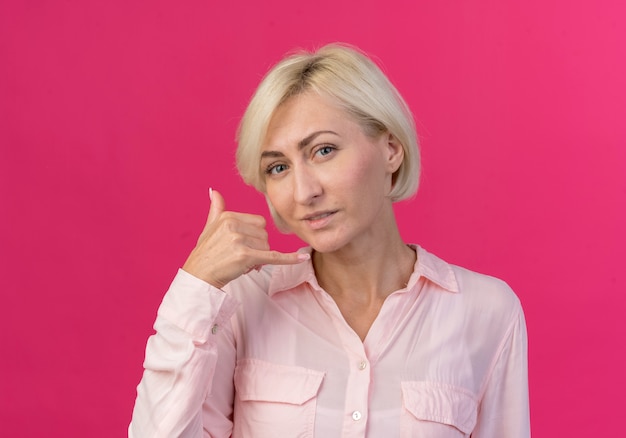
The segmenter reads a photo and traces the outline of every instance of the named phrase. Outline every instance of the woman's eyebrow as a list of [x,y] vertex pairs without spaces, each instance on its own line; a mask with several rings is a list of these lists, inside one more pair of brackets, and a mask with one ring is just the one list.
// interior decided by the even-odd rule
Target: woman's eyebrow
[[322,134],[331,134],[338,135],[336,132],[328,130],[322,130],[314,132],[303,139],[298,143],[298,148],[299,150],[305,147],[311,143],[316,137]]
[[[339,136],[336,132],[329,130],[319,130],[321,131],[316,131],[312,133],[300,141],[298,143],[298,150],[302,149],[309,145],[317,136],[324,134],[333,134]],[[284,153],[277,151],[263,151],[261,154],[261,159],[266,158],[275,158],[284,157]]]
[[284,155],[282,152],[274,151],[263,151],[261,154],[261,159],[266,158],[275,158],[284,157]]

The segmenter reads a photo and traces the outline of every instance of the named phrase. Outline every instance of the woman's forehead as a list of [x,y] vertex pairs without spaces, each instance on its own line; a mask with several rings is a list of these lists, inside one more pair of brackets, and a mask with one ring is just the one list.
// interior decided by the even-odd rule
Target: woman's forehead
[[313,92],[308,92],[291,97],[277,108],[270,120],[265,138],[262,144],[262,150],[285,144],[298,145],[305,142],[307,138],[316,133],[340,135],[345,132],[360,128],[353,116],[333,99]]

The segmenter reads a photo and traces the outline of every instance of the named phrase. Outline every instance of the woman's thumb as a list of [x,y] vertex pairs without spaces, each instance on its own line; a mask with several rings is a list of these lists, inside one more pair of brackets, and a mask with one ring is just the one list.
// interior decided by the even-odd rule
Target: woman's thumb
[[217,191],[210,188],[209,191],[209,195],[211,203],[208,217],[207,224],[213,222],[225,209],[225,203],[224,199],[221,194]]

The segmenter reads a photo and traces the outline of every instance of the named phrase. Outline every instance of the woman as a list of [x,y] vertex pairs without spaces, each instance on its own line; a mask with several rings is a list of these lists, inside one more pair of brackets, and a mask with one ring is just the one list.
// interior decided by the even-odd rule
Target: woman
[[228,211],[220,193],[212,189],[208,221],[195,247],[165,296],[155,323],[156,334],[150,338],[129,435],[136,437],[393,437],[529,437],[525,322],[519,301],[504,282],[448,264],[416,245],[408,245],[401,239],[392,208],[393,202],[412,196],[417,189],[419,162],[416,135],[409,109],[388,79],[366,56],[347,46],[329,45],[311,54],[298,54],[285,58],[264,77],[243,117],[238,136],[237,162],[242,178],[265,195],[274,219],[282,231],[295,233],[310,246],[293,254],[270,251],[263,217]]

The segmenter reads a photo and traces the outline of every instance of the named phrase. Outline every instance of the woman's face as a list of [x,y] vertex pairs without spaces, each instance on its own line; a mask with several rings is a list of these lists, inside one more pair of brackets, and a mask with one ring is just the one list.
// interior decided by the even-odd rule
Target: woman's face
[[385,132],[376,138],[368,137],[353,118],[325,97],[309,92],[291,98],[279,107],[271,120],[262,149],[261,168],[265,175],[267,196],[275,211],[289,231],[293,232],[319,252],[331,252],[344,248],[348,245],[371,242],[371,239],[384,238],[394,220],[391,200],[387,196],[392,186],[392,175],[402,162],[403,150],[394,137]]

